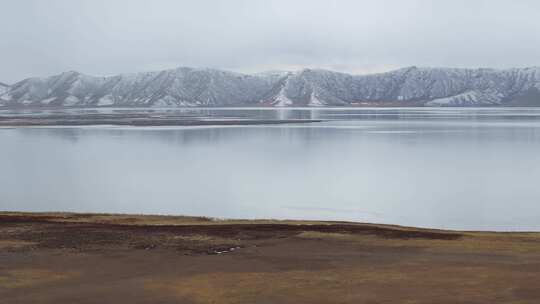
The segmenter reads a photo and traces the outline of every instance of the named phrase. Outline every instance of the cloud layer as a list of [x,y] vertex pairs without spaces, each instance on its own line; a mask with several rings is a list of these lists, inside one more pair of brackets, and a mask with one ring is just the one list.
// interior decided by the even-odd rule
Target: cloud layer
[[173,0],[77,0],[20,0],[3,3],[0,12],[0,81],[13,82],[29,76],[44,76],[68,70],[77,70],[91,74],[104,75],[171,68],[178,66],[211,67],[246,72],[279,69],[296,69],[300,67],[315,67],[355,73],[377,72],[410,65],[466,67],[519,67],[540,65],[540,2],[531,0],[512,1],[482,0],[471,1],[387,0],[360,1],[356,0],[323,1],[319,0],[201,0],[195,1]]

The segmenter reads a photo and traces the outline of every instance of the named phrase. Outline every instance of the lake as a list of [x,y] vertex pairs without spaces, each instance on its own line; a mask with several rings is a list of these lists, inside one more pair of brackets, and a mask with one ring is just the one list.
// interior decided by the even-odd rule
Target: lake
[[[0,210],[98,212],[197,215],[224,218],[257,218],[342,220],[452,229],[479,230],[540,230],[540,108],[385,108],[229,109],[100,109],[70,110],[78,113],[128,111],[177,112],[191,117],[273,119],[322,119],[321,123],[245,126],[144,127],[95,126],[81,127],[0,127]],[[46,115],[63,111],[4,111],[0,115]]]

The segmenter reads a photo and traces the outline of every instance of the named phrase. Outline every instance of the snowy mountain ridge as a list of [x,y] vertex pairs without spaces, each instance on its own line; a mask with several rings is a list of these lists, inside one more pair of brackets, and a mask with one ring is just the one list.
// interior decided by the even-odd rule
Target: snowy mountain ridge
[[0,82],[0,95],[7,92],[9,88],[9,85],[8,85],[4,83]]
[[210,106],[274,106],[278,107],[299,106],[476,106],[540,105],[540,68],[485,69],[433,68],[408,67],[384,73],[365,75],[354,75],[318,69],[305,69],[295,72],[274,72],[251,74],[244,74],[212,69],[198,69],[181,67],[176,69],[102,77],[91,76],[72,71],[48,77],[26,79],[9,86],[0,83],[0,105],[16,107],[32,106],[47,107],[55,106],[88,107],[93,106],[146,107]]

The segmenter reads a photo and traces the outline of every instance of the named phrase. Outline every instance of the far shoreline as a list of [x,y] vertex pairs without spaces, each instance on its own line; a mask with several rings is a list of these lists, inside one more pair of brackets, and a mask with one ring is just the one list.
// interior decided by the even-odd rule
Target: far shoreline
[[[138,213],[96,212],[58,211],[22,211],[0,210],[0,217],[25,218],[39,221],[64,222],[91,223],[106,224],[113,223],[121,225],[180,225],[228,225],[232,224],[237,225],[245,224],[266,225],[272,224],[285,225],[350,225],[402,230],[449,233],[480,234],[540,234],[540,230],[500,230],[488,229],[484,230],[474,229],[456,229],[405,225],[386,223],[366,222],[343,220],[296,219],[256,218],[230,218],[212,217],[200,215]],[[124,219],[130,219],[125,222]]]
[[166,118],[164,119],[157,119],[139,118],[135,119],[125,118],[115,118],[111,119],[107,118],[102,119],[84,118],[80,119],[60,118],[36,117],[26,117],[22,118],[12,117],[0,117],[0,127],[13,127],[36,126],[97,126],[101,125],[122,126],[150,127],[155,126],[235,126],[266,125],[297,124],[323,122],[325,120],[315,119],[280,119],[276,120],[268,119],[211,119],[206,120],[188,119],[181,118],[177,119]]

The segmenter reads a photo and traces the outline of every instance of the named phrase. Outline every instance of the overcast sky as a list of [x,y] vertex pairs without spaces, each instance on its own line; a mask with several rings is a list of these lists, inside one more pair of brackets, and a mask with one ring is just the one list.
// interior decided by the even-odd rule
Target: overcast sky
[[4,0],[0,4],[0,81],[11,83],[32,76],[45,76],[69,70],[98,75],[154,70],[184,66],[219,68],[243,72],[270,70],[297,69],[302,67],[323,68],[355,73],[378,72],[411,65],[425,66],[480,67],[519,67],[540,65],[540,1],[532,0],[431,0],[376,0],[370,1],[350,0],[148,0]]

